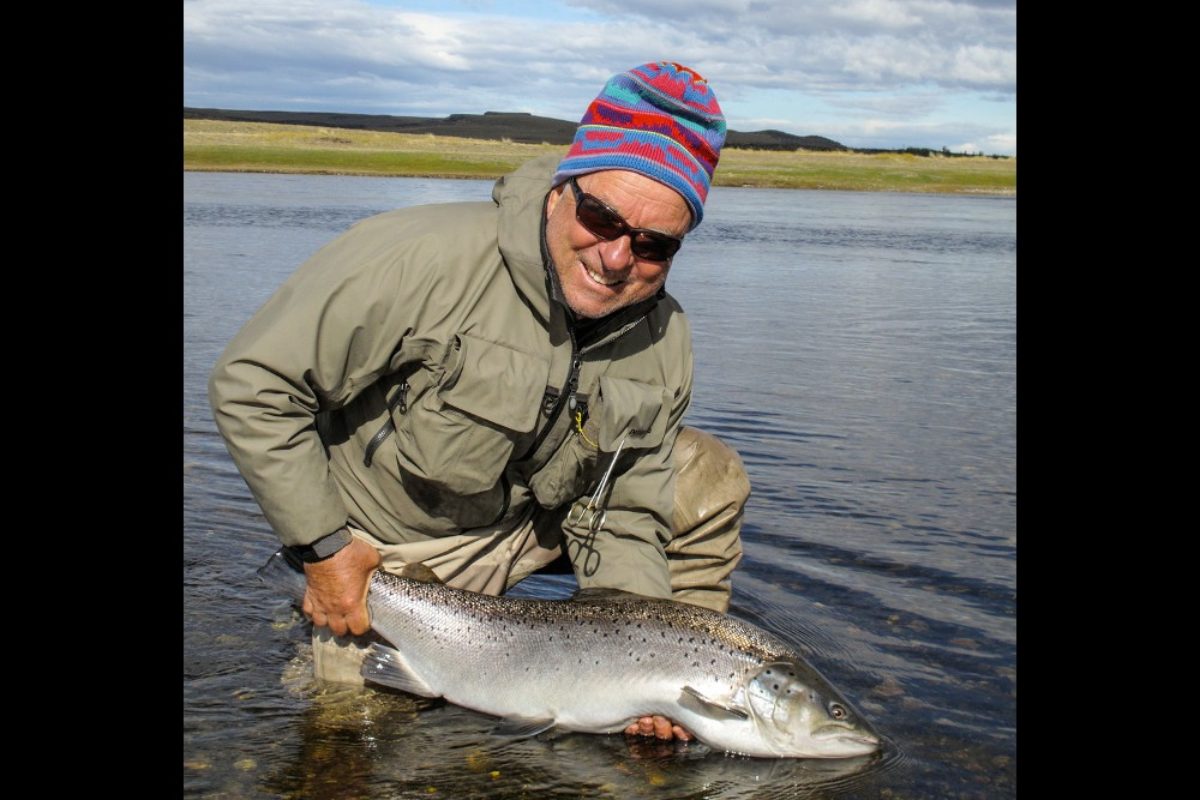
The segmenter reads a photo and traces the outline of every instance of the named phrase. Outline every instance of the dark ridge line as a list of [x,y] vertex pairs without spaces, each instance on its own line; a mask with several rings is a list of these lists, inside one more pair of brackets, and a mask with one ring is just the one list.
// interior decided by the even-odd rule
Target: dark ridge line
[[[577,127],[576,123],[519,112],[486,112],[482,114],[453,114],[444,118],[319,112],[266,111],[196,108],[184,106],[183,119],[197,119],[303,125],[397,133],[429,134],[488,140],[509,140],[516,143],[570,145]],[[725,147],[791,151],[799,149],[832,151],[849,149],[839,143],[821,136],[799,136],[776,130],[741,132],[728,130],[725,142]]]

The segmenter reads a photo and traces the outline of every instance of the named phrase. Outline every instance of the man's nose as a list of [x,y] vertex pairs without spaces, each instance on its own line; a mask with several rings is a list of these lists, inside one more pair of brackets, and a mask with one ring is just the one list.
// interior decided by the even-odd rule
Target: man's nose
[[632,241],[630,235],[622,235],[612,240],[599,242],[599,251],[603,265],[606,270],[614,272],[625,272],[631,269],[636,261],[631,249]]

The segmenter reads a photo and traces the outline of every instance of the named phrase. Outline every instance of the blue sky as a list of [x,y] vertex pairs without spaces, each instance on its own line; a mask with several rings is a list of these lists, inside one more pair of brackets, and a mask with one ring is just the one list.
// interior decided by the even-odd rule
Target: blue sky
[[521,111],[575,122],[609,76],[650,60],[682,62],[707,77],[733,130],[776,129],[799,135],[822,135],[852,147],[921,147],[1016,155],[1016,0],[611,0],[511,1],[507,0],[184,0],[184,105],[257,110],[295,110],[429,116],[490,111]]

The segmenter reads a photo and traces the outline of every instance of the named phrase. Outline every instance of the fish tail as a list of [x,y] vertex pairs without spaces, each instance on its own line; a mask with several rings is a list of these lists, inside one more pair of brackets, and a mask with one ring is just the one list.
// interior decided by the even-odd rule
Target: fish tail
[[302,564],[297,557],[285,548],[281,548],[272,555],[264,565],[257,570],[258,577],[265,583],[279,590],[298,603],[302,603],[307,586],[307,581]]

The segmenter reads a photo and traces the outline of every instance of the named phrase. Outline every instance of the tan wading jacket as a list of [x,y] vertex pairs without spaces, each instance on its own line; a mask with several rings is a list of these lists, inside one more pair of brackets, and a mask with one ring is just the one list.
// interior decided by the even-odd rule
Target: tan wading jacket
[[[665,598],[671,596],[664,546],[669,539],[673,507],[672,447],[690,397],[693,367],[689,325],[678,303],[667,294],[618,312],[583,341],[576,341],[543,246],[544,202],[558,157],[533,160],[495,183],[492,202],[429,205],[398,210],[363,220],[301,265],[230,343],[210,376],[210,402],[229,451],[268,520],[285,545],[309,544],[350,521],[383,541],[397,543],[455,534],[524,517],[533,503],[554,510],[592,492],[623,435],[629,435],[616,467],[604,526],[596,536],[563,522],[580,586],[607,586]],[[586,432],[604,451],[599,454],[577,431],[567,402],[572,394],[587,411]]]

